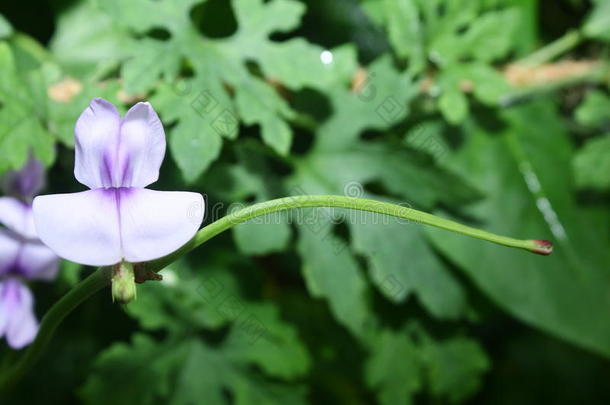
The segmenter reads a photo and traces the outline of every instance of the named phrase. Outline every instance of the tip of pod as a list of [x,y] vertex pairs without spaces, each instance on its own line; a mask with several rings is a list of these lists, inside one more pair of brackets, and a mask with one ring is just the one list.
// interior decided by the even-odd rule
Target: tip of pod
[[553,243],[547,240],[531,240],[532,245],[533,245],[530,251],[537,254],[544,255],[549,255],[551,254],[553,250]]

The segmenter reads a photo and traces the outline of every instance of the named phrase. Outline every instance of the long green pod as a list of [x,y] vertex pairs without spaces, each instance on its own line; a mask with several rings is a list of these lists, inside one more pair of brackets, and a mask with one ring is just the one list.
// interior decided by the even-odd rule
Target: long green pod
[[[261,216],[294,209],[320,207],[347,209],[377,213],[432,226],[509,247],[522,249],[538,254],[547,255],[552,252],[552,244],[548,241],[532,239],[520,240],[491,233],[432,215],[428,213],[394,204],[378,201],[343,196],[323,195],[303,195],[277,199],[255,204],[232,213],[204,227],[184,246],[172,254],[145,264],[147,270],[157,272],[192,250],[219,234],[239,224]],[[14,367],[0,377],[0,392],[7,390],[32,368],[44,351],[54,332],[65,317],[90,296],[110,283],[109,268],[100,268],[77,285],[51,307],[42,320],[39,332],[35,340]]]

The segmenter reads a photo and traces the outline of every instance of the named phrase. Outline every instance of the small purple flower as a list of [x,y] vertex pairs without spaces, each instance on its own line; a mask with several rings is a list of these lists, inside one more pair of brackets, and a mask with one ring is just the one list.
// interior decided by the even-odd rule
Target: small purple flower
[[30,154],[30,158],[24,167],[18,171],[11,171],[5,174],[0,182],[2,184],[2,188],[5,194],[16,197],[21,199],[30,200],[44,187],[45,180],[44,173],[44,166]]
[[91,190],[77,193],[40,196],[34,199],[34,221],[41,240],[62,257],[75,262],[91,266],[113,265],[123,262],[144,262],[164,256],[178,249],[192,238],[202,222],[204,209],[203,198],[200,194],[188,192],[166,192],[149,190],[144,188],[157,180],[165,152],[166,145],[163,127],[157,115],[149,103],[137,103],[122,118],[112,103],[96,97],[78,119],[75,130],[76,144],[75,178]]
[[19,349],[31,343],[36,335],[39,326],[34,313],[32,294],[23,281],[28,280],[52,280],[56,276],[59,265],[59,258],[39,240],[35,231],[31,205],[28,202],[43,184],[43,168],[37,161],[31,159],[20,172],[11,172],[4,178],[5,192],[20,198],[4,197],[0,198],[0,224],[5,225],[0,230],[0,337],[5,336],[10,346]]
[[18,280],[11,278],[0,283],[0,336],[5,335],[8,343],[13,349],[20,349],[30,344],[34,339],[38,330],[38,322],[34,314],[33,301],[32,294],[28,287]]

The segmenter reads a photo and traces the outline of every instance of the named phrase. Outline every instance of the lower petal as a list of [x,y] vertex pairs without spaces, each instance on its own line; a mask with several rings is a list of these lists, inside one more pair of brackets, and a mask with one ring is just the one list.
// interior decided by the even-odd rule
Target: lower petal
[[17,264],[17,268],[24,277],[31,280],[43,280],[50,281],[54,279],[57,274],[59,267],[59,258],[52,250],[42,243],[29,241],[22,246],[22,249]]
[[21,244],[17,237],[13,233],[9,231],[4,229],[0,229],[0,276],[4,275],[6,272],[10,271],[15,264],[18,256]]
[[200,194],[187,192],[167,192],[133,188],[121,190],[120,204],[121,234],[124,258],[130,262],[144,262],[162,257],[177,250],[192,238],[199,228],[203,220],[204,204],[203,198]]
[[38,329],[38,324],[34,312],[34,301],[30,290],[24,285],[15,279],[10,279],[0,284],[0,335],[3,331],[8,343],[13,349],[20,349],[32,342],[36,336]]
[[122,257],[121,250],[117,196],[119,191],[115,189],[98,189],[78,193],[50,195],[36,197],[33,204],[35,226],[41,240],[59,256],[74,262],[94,266],[111,265],[120,262]]

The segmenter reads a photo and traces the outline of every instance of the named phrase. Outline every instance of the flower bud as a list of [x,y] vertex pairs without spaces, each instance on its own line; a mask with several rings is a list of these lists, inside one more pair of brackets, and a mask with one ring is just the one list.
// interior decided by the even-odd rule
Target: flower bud
[[10,171],[5,174],[0,181],[0,185],[5,194],[21,199],[30,201],[44,186],[45,181],[44,166],[30,153],[29,159],[23,168],[17,171]]
[[121,262],[113,267],[112,278],[112,294],[113,300],[123,304],[127,304],[136,298],[136,289],[134,267],[132,263],[126,262]]

